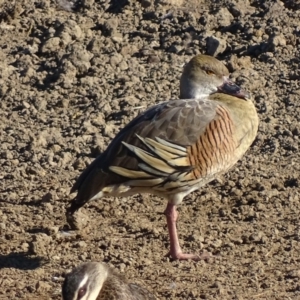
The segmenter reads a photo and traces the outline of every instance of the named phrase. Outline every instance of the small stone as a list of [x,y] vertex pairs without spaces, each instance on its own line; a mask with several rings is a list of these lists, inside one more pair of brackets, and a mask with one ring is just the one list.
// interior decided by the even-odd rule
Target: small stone
[[79,243],[78,241],[78,246],[81,248],[86,248],[87,246],[86,242],[84,241],[80,241]]
[[231,14],[235,17],[242,17],[246,15],[246,14],[250,14],[254,12],[255,10],[255,8],[249,5],[249,1],[238,1],[229,7],[229,10]]
[[224,27],[230,26],[233,20],[233,16],[231,14],[228,10],[227,8],[221,8],[216,15],[217,22],[219,26]]
[[212,244],[213,247],[216,248],[220,248],[221,247],[223,243],[222,240],[215,240]]
[[286,41],[285,37],[281,34],[280,35],[276,35],[270,39],[272,40],[270,41],[272,45],[276,47],[277,46],[286,46]]
[[227,46],[226,41],[222,39],[211,36],[212,37],[208,37],[207,42],[207,52],[209,55],[216,56],[221,53],[222,53],[226,50]]
[[48,228],[48,232],[50,235],[54,235],[58,233],[59,231],[59,227],[55,226],[52,226]]
[[51,241],[52,243],[52,238],[49,236],[43,233],[38,233],[40,234],[36,234],[33,238],[33,240],[30,244],[30,248],[32,253],[36,255],[43,256],[47,256],[49,253],[49,248]]
[[128,68],[128,63],[127,65],[126,61],[123,60],[119,65],[120,69],[123,71],[127,70]]
[[41,51],[42,53],[55,52],[59,50],[60,48],[60,43],[61,41],[59,37],[55,37],[48,39],[44,44],[41,49]]
[[36,285],[36,288],[37,292],[47,292],[51,290],[52,288],[52,286],[46,282],[42,281],[38,281]]
[[143,8],[147,8],[151,6],[152,2],[149,0],[140,0],[141,5]]
[[91,65],[90,62],[94,55],[90,52],[86,50],[83,46],[77,45],[73,47],[73,49],[72,53],[69,58],[71,63],[75,66],[79,74],[87,72]]
[[25,108],[29,109],[30,108],[30,104],[28,102],[24,101],[22,103]]
[[88,222],[88,218],[86,215],[79,211],[77,211],[72,215],[70,215],[66,218],[68,218],[68,222],[72,229],[77,230],[83,229],[83,228],[87,226]]
[[80,260],[85,261],[86,260],[88,255],[87,254],[85,251],[84,253],[82,253],[79,257]]
[[121,33],[117,32],[115,32],[112,37],[112,40],[117,43],[121,43],[123,40],[123,35]]
[[13,159],[14,157],[13,158],[13,153],[11,151],[7,150],[7,151],[1,153],[1,156],[6,159],[9,160]]
[[94,4],[95,0],[84,0],[84,6],[87,8],[92,8]]
[[296,278],[300,279],[300,269],[296,269],[294,270],[290,270],[292,271],[288,272],[287,277],[290,278]]
[[29,247],[31,246],[27,243],[25,242],[23,243],[22,243],[21,247],[24,252],[27,252]]
[[249,240],[254,242],[259,243],[261,242],[263,237],[263,233],[261,232],[256,232],[258,233],[254,233],[249,236]]
[[123,56],[120,54],[117,53],[115,54],[114,55],[110,57],[110,62],[111,66],[115,67],[116,66],[120,64],[123,59]]
[[120,271],[123,272],[125,271],[126,265],[125,263],[121,263],[119,266]]
[[117,29],[118,25],[118,20],[117,18],[113,18],[109,20],[104,23],[104,28],[107,34],[111,36],[112,36],[113,32],[114,34]]

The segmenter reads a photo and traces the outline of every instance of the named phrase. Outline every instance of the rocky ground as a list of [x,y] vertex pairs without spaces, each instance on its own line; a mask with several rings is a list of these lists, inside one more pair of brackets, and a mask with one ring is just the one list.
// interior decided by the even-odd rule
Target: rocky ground
[[[132,281],[142,283],[160,299],[300,299],[300,203],[299,194],[300,160],[299,156],[300,138],[300,2],[296,0],[277,1],[251,0],[189,0],[84,0],[80,2],[45,0],[3,0],[0,5],[0,166],[0,299],[60,299],[60,291],[65,272],[82,261],[103,261],[113,266]],[[213,260],[206,262],[177,262],[165,257],[169,245],[164,212],[166,201],[150,195],[138,195],[124,199],[107,198],[89,204],[81,210],[87,216],[85,228],[69,232],[65,217],[65,210],[72,196],[69,191],[75,179],[90,161],[103,150],[121,127],[147,106],[179,96],[179,80],[183,64],[197,53],[207,53],[215,56],[226,63],[236,81],[252,93],[261,121],[257,139],[244,158],[227,175],[188,197],[180,207],[179,233],[183,249],[189,252],[208,251],[216,255]]]

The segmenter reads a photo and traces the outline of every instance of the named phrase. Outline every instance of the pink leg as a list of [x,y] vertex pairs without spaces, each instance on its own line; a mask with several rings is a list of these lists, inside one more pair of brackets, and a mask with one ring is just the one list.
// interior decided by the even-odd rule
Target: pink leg
[[203,257],[199,255],[183,253],[179,244],[178,236],[177,232],[176,223],[178,217],[178,213],[174,204],[170,203],[168,203],[165,213],[167,221],[167,225],[169,233],[170,241],[170,249],[169,254],[173,259],[186,260],[190,259],[197,260],[206,259],[209,257]]

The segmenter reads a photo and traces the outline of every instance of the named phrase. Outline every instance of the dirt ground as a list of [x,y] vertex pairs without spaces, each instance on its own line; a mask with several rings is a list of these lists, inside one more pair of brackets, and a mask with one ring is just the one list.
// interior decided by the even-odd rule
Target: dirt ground
[[[0,1],[0,166],[0,299],[59,299],[64,274],[82,261],[104,261],[118,270],[133,282],[139,282],[155,293],[158,299],[300,299],[300,194],[299,190],[300,164],[300,4],[298,0],[275,1],[253,0],[189,0],[88,0],[72,3],[67,0],[20,0],[10,1]],[[207,53],[215,56],[226,63],[238,83],[251,92],[260,117],[260,127],[256,141],[242,160],[226,175],[187,197],[179,209],[178,231],[185,252],[209,251],[216,256],[209,262],[173,261],[166,257],[169,242],[164,214],[166,201],[150,195],[140,195],[118,199],[108,198],[90,203],[81,210],[86,217],[87,226],[80,231],[69,231],[65,217],[65,209],[73,196],[68,193],[76,178],[89,162],[103,151],[120,128],[138,113],[155,103],[179,96],[179,80],[183,64],[197,53]]]

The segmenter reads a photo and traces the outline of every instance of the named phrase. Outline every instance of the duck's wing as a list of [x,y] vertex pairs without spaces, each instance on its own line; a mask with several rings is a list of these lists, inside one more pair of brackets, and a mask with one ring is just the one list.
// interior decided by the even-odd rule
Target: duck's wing
[[70,192],[78,190],[78,194],[73,201],[71,211],[77,209],[90,199],[94,199],[105,194],[117,196],[128,193],[131,188],[136,192],[153,189],[153,193],[162,194],[166,192],[176,192],[197,181],[204,176],[208,176],[223,167],[223,162],[228,160],[228,154],[234,146],[232,141],[233,127],[229,112],[220,103],[206,99],[200,100],[191,99],[187,100],[176,100],[156,105],[134,119],[116,135],[108,147],[80,176]]

